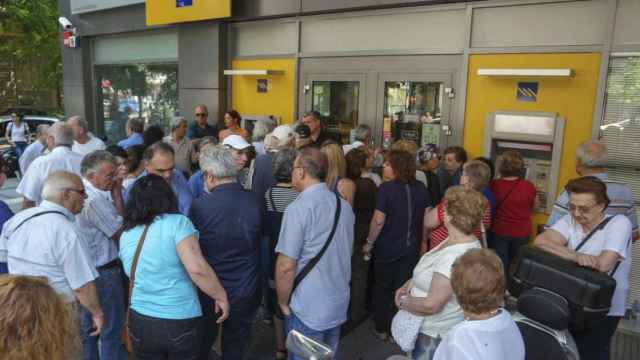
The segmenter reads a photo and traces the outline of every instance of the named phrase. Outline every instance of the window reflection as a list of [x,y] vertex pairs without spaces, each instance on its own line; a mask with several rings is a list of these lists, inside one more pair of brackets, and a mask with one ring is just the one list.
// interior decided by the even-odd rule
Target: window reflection
[[161,126],[168,132],[171,120],[178,108],[178,75],[177,64],[135,64],[133,65],[110,65],[96,66],[95,71],[97,82],[97,114],[99,127],[98,131],[105,135],[109,144],[116,143],[126,136],[126,121],[130,118],[141,118],[146,125],[157,124]]
[[327,131],[334,133],[339,134],[343,143],[349,143],[351,130],[355,128],[358,124],[359,94],[359,82],[355,81],[313,81],[313,92],[312,109],[319,112]]

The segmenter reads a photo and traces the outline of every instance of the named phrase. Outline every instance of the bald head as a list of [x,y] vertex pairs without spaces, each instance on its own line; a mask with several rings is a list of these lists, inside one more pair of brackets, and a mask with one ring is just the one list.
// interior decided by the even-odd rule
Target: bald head
[[576,161],[577,159],[576,169],[579,174],[583,176],[589,175],[595,173],[600,173],[605,171],[608,166],[608,159],[607,148],[602,142],[595,140],[589,140],[580,144],[576,152]]
[[48,134],[52,139],[54,146],[70,146],[73,144],[74,136],[72,127],[67,124],[63,122],[56,122],[48,129]]

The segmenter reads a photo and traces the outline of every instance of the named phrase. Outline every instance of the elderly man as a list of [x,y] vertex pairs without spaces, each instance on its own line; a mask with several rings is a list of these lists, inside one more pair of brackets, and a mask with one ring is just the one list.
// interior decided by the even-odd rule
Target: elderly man
[[[204,176],[203,171],[200,169],[189,178],[188,183],[189,188],[193,196],[193,199],[197,199],[204,193],[209,192],[205,189],[204,182]],[[203,151],[204,148],[211,145],[217,145],[217,139],[211,136],[208,136],[201,139],[197,147],[199,149],[196,153],[198,154]]]
[[[634,242],[638,239],[639,235],[635,204],[633,194],[630,188],[625,184],[618,182],[609,180],[607,171],[608,165],[608,157],[606,145],[600,142],[595,140],[589,140],[580,144],[576,152],[576,171],[581,176],[593,176],[598,178],[605,183],[610,203],[605,210],[606,215],[615,215],[620,214],[626,216],[630,221],[632,225],[632,238]],[[569,213],[569,195],[565,189],[560,195],[554,205],[551,215],[548,220],[546,226],[550,227],[556,224],[561,218]]]
[[41,195],[44,182],[48,175],[56,171],[62,170],[78,174],[80,174],[80,165],[83,156],[72,151],[71,147],[73,143],[73,130],[67,123],[59,122],[52,125],[48,130],[49,137],[48,141],[52,143],[53,149],[49,154],[39,157],[33,161],[24,175],[19,184],[16,191],[23,196],[23,201],[22,208],[25,209],[39,204],[41,200]]
[[53,288],[59,294],[70,304],[78,302],[90,313],[93,324],[92,336],[99,335],[104,325],[104,316],[97,295],[95,280],[98,275],[81,235],[75,225],[75,216],[82,211],[86,194],[81,178],[75,174],[64,171],[58,171],[50,174],[44,183],[42,194],[43,202],[37,207],[28,209],[19,213],[4,224],[0,240],[0,251],[6,254],[9,272],[13,274],[46,277]]
[[88,123],[84,119],[79,116],[72,116],[66,121],[73,130],[74,136],[74,142],[72,148],[73,151],[82,155],[87,155],[87,154],[97,150],[104,150],[106,146],[103,141],[89,132]]
[[171,134],[165,137],[163,141],[171,145],[174,150],[175,156],[175,167],[186,175],[188,176],[191,172],[192,163],[198,160],[194,159],[195,153],[193,143],[186,138],[187,128],[187,120],[183,117],[176,117],[172,120],[171,129]]
[[[143,154],[143,160],[145,163],[145,170],[137,177],[140,178],[149,174],[154,174],[163,177],[171,186],[178,199],[178,206],[180,213],[186,216],[188,214],[193,198],[185,177],[180,171],[175,169],[174,151],[172,147],[168,144],[160,141],[148,147]],[[125,202],[129,191],[135,182],[134,180],[125,191]]]
[[224,140],[222,144],[231,151],[235,166],[238,171],[237,178],[238,176],[238,182],[243,185],[246,189],[251,189],[251,183],[252,179],[250,176],[250,169],[244,169],[247,167],[249,160],[249,149],[251,146],[241,135],[228,135]]
[[136,145],[143,145],[144,143],[143,133],[144,129],[144,123],[139,119],[131,118],[127,120],[126,129],[126,133],[127,137],[119,142],[118,141],[118,146],[119,146],[126,150],[130,147]]
[[115,181],[117,165],[115,157],[109,152],[102,150],[97,150],[85,156],[81,164],[81,169],[83,181],[87,196],[82,212],[77,216],[77,222],[79,229],[88,245],[89,252],[100,276],[95,280],[99,299],[106,318],[106,324],[99,338],[91,337],[91,314],[85,310],[81,313],[81,327],[84,352],[84,359],[123,359],[127,358],[121,339],[124,322],[124,314],[122,274],[118,262],[118,251],[117,244],[121,230],[124,209],[121,183]]
[[[307,336],[327,344],[335,351],[338,345],[341,324],[346,321],[350,295],[351,265],[355,218],[350,204],[328,189],[324,181],[327,169],[327,158],[316,148],[303,148],[295,161],[292,173],[292,186],[301,193],[296,200],[288,206],[284,214],[281,230],[276,249],[279,254],[276,265],[276,287],[279,306],[285,316],[286,332],[296,330]],[[320,256],[319,261],[312,261],[316,256]],[[299,359],[294,356],[288,359]]]
[[204,105],[201,104],[196,106],[195,111],[195,121],[189,125],[187,137],[190,139],[195,140],[200,139],[207,136],[212,136],[218,139],[218,130],[216,126],[209,125],[208,120],[208,108]]
[[303,115],[302,123],[308,126],[310,130],[310,135],[311,141],[310,145],[319,149],[326,140],[333,140],[339,143],[341,142],[339,137],[329,134],[323,126],[320,113],[316,111],[310,111]]
[[25,174],[28,168],[34,160],[38,157],[43,154],[43,153],[47,147],[47,142],[49,125],[42,124],[37,126],[36,131],[36,140],[26,148],[22,155],[19,159],[19,165],[21,174]]
[[258,199],[262,200],[267,190],[276,184],[273,172],[273,162],[274,154],[281,150],[288,148],[293,148],[295,145],[295,135],[292,128],[288,125],[280,125],[274,129],[274,131],[265,137],[265,146],[267,150],[265,154],[256,157],[251,189]]
[[365,124],[359,124],[354,130],[354,142],[347,145],[343,145],[343,152],[345,155],[351,150],[362,147],[367,153],[372,140],[372,130],[370,126]]
[[[204,176],[205,185],[209,192],[194,201],[190,214],[190,218],[200,234],[200,243],[203,254],[209,263],[215,270],[229,296],[230,306],[230,317],[223,323],[222,352],[224,360],[242,359],[248,347],[252,323],[260,303],[261,297],[259,257],[259,243],[262,231],[262,204],[236,181],[238,170],[231,151],[222,146],[207,146],[201,152],[200,161]],[[204,316],[209,327],[203,346],[200,359],[206,360],[217,335],[217,326],[214,315],[211,311],[215,307],[207,305],[212,300],[203,295],[201,301]]]

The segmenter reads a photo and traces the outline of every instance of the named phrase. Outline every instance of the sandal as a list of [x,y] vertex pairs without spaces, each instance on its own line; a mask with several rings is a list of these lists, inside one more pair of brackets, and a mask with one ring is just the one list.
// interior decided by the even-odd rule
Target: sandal
[[288,354],[287,350],[276,350],[275,353],[275,359],[278,360],[286,360],[288,356]]

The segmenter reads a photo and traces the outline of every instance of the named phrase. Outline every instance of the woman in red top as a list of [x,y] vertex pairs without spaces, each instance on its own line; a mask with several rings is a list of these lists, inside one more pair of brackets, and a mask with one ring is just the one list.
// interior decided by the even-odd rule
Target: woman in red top
[[[421,254],[434,248],[448,238],[448,231],[444,224],[444,211],[445,205],[443,199],[436,207],[425,213],[424,223],[426,231],[431,231],[429,238],[428,250],[424,245],[421,249]],[[490,167],[482,161],[474,160],[464,164],[460,184],[468,189],[473,189],[480,192],[489,184],[490,178]],[[485,206],[485,210],[482,221],[482,226],[474,231],[475,236],[486,248],[486,232],[491,226],[491,221],[492,217],[490,204],[487,199]]]
[[505,151],[502,155],[498,167],[499,178],[491,183],[491,189],[496,199],[496,214],[488,247],[494,249],[503,262],[507,275],[512,259],[517,256],[520,247],[527,244],[531,233],[532,226],[531,217],[536,195],[536,188],[532,183],[522,178],[524,162],[519,152],[515,151]]

